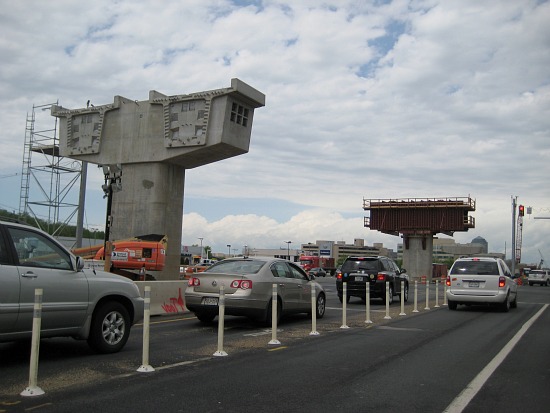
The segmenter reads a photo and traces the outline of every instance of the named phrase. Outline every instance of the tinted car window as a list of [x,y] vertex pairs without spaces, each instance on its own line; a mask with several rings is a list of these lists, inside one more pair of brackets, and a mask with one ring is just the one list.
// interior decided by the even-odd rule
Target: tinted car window
[[9,264],[9,258],[7,250],[7,244],[6,246],[5,241],[3,238],[1,234],[0,235],[0,264]]
[[492,261],[461,261],[454,264],[451,270],[451,274],[479,275],[499,275],[498,267],[496,262]]
[[22,229],[14,228],[8,228],[18,255],[19,264],[23,266],[48,268],[68,270],[72,268],[70,256],[57,245],[47,238],[39,234]]
[[377,259],[375,260],[346,260],[342,267],[342,272],[349,272],[365,270],[377,271],[380,269],[379,260]]
[[236,273],[234,274],[255,274],[262,268],[265,263],[264,261],[254,260],[236,260],[238,261],[231,260],[226,261],[221,261],[211,266],[204,271],[205,272]]
[[276,277],[280,277],[282,278],[287,277],[287,268],[285,264],[281,262],[277,262],[277,263],[272,264],[271,269],[272,274]]
[[302,270],[291,264],[288,264],[293,277],[294,278],[305,280],[307,280],[307,276],[302,271]]

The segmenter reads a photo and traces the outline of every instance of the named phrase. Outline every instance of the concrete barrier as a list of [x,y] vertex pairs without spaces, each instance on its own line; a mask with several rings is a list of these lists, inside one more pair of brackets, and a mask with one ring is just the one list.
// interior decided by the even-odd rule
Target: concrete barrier
[[141,281],[135,282],[139,289],[143,298],[145,286],[151,286],[150,301],[150,315],[184,314],[189,312],[185,305],[184,295],[187,285],[187,280],[179,280],[175,281]]

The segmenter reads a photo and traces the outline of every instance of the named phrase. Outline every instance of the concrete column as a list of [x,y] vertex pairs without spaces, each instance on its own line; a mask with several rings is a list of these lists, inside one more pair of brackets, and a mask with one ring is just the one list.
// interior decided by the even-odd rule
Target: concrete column
[[424,275],[430,280],[432,275],[433,247],[433,235],[407,235],[408,239],[408,248],[406,248],[407,243],[404,241],[403,258],[403,265],[410,277],[419,278]]
[[110,239],[113,241],[153,233],[168,236],[168,241],[165,270],[154,274],[158,280],[177,280],[179,276],[179,268],[181,249],[181,239],[183,215],[183,203],[185,170],[182,166],[159,162],[157,163],[146,163],[124,164],[122,174],[122,191],[113,193],[113,200],[112,215],[113,219]]

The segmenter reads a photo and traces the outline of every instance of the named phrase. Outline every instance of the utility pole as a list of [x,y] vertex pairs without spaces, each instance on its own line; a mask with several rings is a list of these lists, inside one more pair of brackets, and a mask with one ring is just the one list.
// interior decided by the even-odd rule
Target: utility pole
[[515,275],[516,247],[515,231],[516,225],[516,211],[517,195],[516,197],[512,196],[512,244],[511,263],[512,267],[511,269],[512,275]]

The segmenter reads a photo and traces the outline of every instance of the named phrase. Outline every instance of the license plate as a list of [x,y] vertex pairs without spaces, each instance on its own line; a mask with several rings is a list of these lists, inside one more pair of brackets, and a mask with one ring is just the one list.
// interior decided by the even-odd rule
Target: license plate
[[218,304],[218,298],[216,297],[204,297],[202,300],[202,304],[204,305],[208,305],[217,306]]
[[479,282],[469,282],[469,287],[472,288],[479,288]]
[[355,281],[361,282],[364,281],[364,277],[360,276],[356,276],[355,279]]

